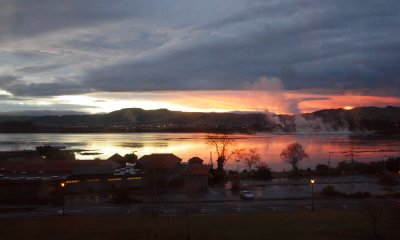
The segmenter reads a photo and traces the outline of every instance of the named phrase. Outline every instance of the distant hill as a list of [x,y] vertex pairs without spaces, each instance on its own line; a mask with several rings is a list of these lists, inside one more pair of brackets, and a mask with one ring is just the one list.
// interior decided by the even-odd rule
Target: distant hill
[[338,109],[329,109],[317,111],[312,113],[314,116],[321,117],[325,119],[336,117],[344,117],[349,119],[360,120],[385,120],[400,121],[400,107],[389,106],[385,108],[373,107],[357,107],[350,110]]
[[209,132],[248,132],[265,131],[268,127],[265,115],[261,113],[248,113],[244,114],[226,113],[212,113],[190,112],[170,111],[165,109],[153,110],[146,110],[135,108],[129,108],[116,111],[105,114],[87,115],[46,116],[0,116],[0,132],[153,132],[151,131],[161,132],[165,131],[172,132],[200,132],[204,131]]
[[102,132],[241,132],[245,133],[252,132],[320,132],[343,131],[369,131],[389,133],[399,132],[400,124],[400,107],[394,107],[380,108],[376,107],[359,107],[351,110],[335,109],[327,109],[297,116],[289,115],[278,115],[271,113],[260,113],[246,112],[234,113],[214,113],[170,111],[166,109],[146,110],[135,108],[124,109],[104,114],[84,114],[41,116],[0,116],[0,132],[16,133],[21,132],[57,132],[61,133]]
[[338,129],[342,129],[346,128],[350,131],[372,131],[379,132],[392,133],[399,132],[400,126],[400,107],[389,106],[384,108],[374,107],[357,107],[353,109],[349,110],[339,109],[329,109],[317,111],[310,114],[304,114],[305,118],[314,120],[318,119],[325,124],[330,124],[334,128]]

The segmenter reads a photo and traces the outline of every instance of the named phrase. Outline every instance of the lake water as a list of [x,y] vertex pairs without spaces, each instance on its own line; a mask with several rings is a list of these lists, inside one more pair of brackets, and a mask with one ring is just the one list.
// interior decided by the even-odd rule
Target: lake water
[[[77,158],[83,160],[97,158],[105,159],[117,152],[122,155],[133,152],[139,156],[154,153],[173,153],[185,161],[194,156],[204,159],[206,164],[210,162],[210,155],[215,162],[217,157],[216,153],[205,142],[207,134],[201,133],[130,133],[128,134],[0,134],[0,151],[33,149],[37,146],[46,144],[66,146],[68,149],[85,150],[86,152],[77,153]],[[229,136],[234,138],[236,147],[245,149],[254,148],[261,154],[262,160],[275,170],[290,169],[289,165],[283,163],[279,154],[289,143],[298,142],[302,145],[311,158],[301,161],[300,168],[314,167],[319,163],[328,163],[329,152],[333,152],[331,156],[331,163],[334,167],[338,161],[351,160],[347,153],[352,147],[355,153],[354,161],[373,161],[382,160],[384,156],[400,156],[400,137],[392,136],[364,135],[297,135],[263,134],[252,135],[240,134],[233,134]],[[227,163],[228,168],[243,170],[246,166],[241,162],[235,162],[234,158]],[[86,155],[91,153],[97,153],[97,155]]]

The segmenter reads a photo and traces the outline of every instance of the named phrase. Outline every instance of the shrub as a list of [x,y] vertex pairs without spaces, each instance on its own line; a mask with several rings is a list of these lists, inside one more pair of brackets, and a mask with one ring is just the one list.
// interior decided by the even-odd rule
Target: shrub
[[322,189],[321,194],[322,192],[322,195],[330,197],[336,197],[340,195],[340,192],[336,191],[334,187],[330,185]]
[[272,178],[272,174],[271,170],[268,166],[268,165],[264,163],[256,167],[256,171],[254,173],[254,178],[257,179],[268,180]]
[[366,198],[370,198],[371,196],[372,195],[368,192],[357,192],[355,193],[349,194],[348,197],[353,198],[360,198],[358,199]]
[[393,186],[391,185],[396,185],[397,183],[395,179],[392,175],[388,174],[383,174],[379,176],[378,183],[382,185]]
[[329,169],[328,165],[324,164],[318,164],[316,167],[316,171],[322,173],[328,172],[329,170]]

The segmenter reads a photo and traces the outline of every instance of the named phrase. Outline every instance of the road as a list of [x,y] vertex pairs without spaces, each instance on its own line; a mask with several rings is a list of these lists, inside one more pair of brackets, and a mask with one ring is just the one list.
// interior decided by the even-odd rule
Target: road
[[[298,211],[311,210],[311,199],[278,199],[276,200],[252,200],[246,201],[242,200],[232,201],[199,201],[144,203],[131,204],[125,205],[111,204],[100,204],[89,206],[73,205],[65,207],[65,215],[75,215],[118,214],[153,214],[156,208],[158,213],[162,215],[173,214],[223,214],[246,213],[278,212],[281,211]],[[369,199],[315,199],[314,204],[315,211],[321,210],[358,209],[362,209],[367,203]],[[26,208],[20,211],[0,212],[0,219],[34,217],[45,216],[62,215],[62,207],[36,206],[30,209]],[[391,200],[383,199],[378,202],[385,205],[400,204],[400,200]]]

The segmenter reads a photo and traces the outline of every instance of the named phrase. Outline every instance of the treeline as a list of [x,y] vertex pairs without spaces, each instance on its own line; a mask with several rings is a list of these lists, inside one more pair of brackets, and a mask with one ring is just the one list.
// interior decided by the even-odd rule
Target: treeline
[[353,161],[355,162],[347,161],[340,161],[336,168],[331,168],[329,169],[328,165],[322,164],[316,165],[315,172],[320,175],[329,175],[327,174],[336,175],[347,175],[351,174],[360,175],[375,175],[380,174],[384,172],[399,173],[400,169],[400,157],[391,157],[386,160],[369,162],[361,162]]

